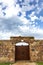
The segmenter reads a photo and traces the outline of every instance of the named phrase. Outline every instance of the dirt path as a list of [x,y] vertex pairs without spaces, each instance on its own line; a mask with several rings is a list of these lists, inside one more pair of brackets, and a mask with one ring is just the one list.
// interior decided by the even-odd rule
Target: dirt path
[[36,65],[36,63],[35,62],[23,61],[18,61],[12,65]]

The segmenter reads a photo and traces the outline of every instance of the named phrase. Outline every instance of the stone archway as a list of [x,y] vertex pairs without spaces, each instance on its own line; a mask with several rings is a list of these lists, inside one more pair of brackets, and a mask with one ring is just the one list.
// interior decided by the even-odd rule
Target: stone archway
[[30,60],[30,53],[29,44],[25,42],[21,41],[23,42],[16,43],[15,50],[15,58],[16,62],[18,60]]

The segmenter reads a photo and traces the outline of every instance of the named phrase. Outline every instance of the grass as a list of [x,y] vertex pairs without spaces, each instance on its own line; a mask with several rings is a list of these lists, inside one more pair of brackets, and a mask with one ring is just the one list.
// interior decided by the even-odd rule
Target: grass
[[[9,65],[12,64],[10,65],[14,64],[9,62],[3,63],[5,62],[1,63],[0,61],[0,65]],[[43,62],[37,62],[36,61],[37,65],[43,65]]]
[[5,62],[1,63],[0,61],[0,65],[9,65],[12,64],[10,65],[14,64],[9,62],[3,63]]
[[37,62],[37,65],[43,65],[43,62]]

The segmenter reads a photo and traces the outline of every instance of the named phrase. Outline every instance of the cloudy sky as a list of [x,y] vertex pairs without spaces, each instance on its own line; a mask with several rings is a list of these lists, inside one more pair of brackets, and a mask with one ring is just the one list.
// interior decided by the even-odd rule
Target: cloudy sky
[[0,0],[0,39],[9,39],[11,35],[12,36],[33,36],[37,39],[43,39],[43,0]]

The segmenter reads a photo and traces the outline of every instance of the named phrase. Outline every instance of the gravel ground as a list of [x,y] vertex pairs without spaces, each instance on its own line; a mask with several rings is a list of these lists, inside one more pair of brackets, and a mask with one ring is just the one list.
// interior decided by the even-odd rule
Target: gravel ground
[[35,62],[23,61],[18,61],[12,65],[36,65],[36,63]]

